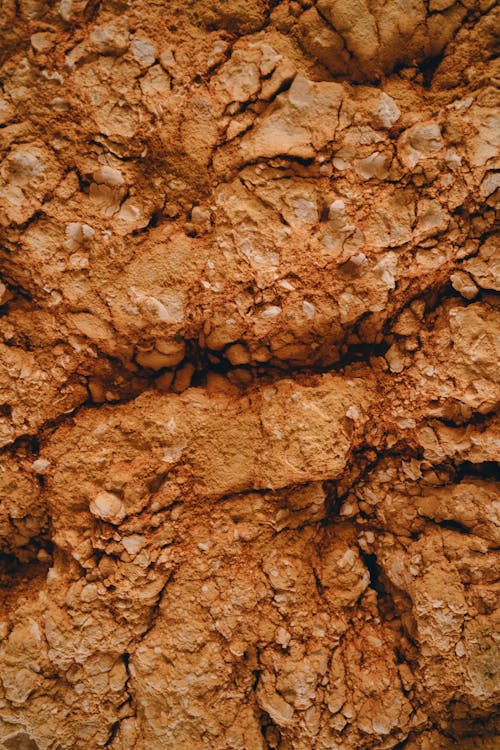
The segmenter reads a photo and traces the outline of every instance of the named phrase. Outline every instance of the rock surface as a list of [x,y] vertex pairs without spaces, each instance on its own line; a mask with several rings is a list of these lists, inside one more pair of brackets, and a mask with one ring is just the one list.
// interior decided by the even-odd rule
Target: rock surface
[[495,222],[499,191],[498,7],[490,0],[369,0],[175,0],[169,1],[5,0],[0,18],[0,749],[15,750],[366,750],[373,748],[494,750],[498,745],[498,588],[500,524],[497,482],[500,254]]

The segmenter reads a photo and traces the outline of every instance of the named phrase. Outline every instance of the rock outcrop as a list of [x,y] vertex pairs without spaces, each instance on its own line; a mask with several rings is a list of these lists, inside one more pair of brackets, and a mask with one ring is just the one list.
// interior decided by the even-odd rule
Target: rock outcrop
[[499,247],[496,220],[500,134],[498,41],[499,9],[492,0],[355,0],[175,0],[171,1],[5,0],[0,11],[0,744],[6,750],[322,750],[494,750],[498,745],[498,590],[500,522],[498,482]]

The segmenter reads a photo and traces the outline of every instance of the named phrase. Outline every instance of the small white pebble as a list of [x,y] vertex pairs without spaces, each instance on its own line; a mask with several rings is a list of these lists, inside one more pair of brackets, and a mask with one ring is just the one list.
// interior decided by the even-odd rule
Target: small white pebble
[[141,550],[144,545],[145,540],[143,536],[137,535],[133,535],[131,536],[122,538],[122,544],[126,550],[130,555],[135,555]]
[[148,68],[154,64],[156,57],[156,50],[153,44],[144,39],[133,39],[130,49],[135,60],[141,65]]
[[339,218],[339,216],[343,216],[345,211],[345,204],[344,200],[340,199],[336,199],[330,204],[329,209],[329,218],[330,220]]
[[346,414],[346,416],[350,419],[354,420],[360,417],[360,413],[357,407],[353,405],[352,405],[347,409]]
[[445,153],[445,159],[447,163],[451,166],[456,166],[458,167],[462,165],[462,160],[459,154],[452,149],[448,149]]
[[97,184],[104,184],[110,187],[117,187],[123,185],[124,181],[122,174],[119,170],[108,166],[103,166],[96,171],[93,176],[94,180]]
[[479,289],[470,276],[464,272],[459,271],[451,275],[450,280],[454,289],[461,294],[464,298],[469,300],[474,298],[478,293]]
[[315,314],[315,308],[313,304],[305,300],[303,302],[303,310],[306,316],[310,319],[314,318]]
[[411,429],[415,427],[416,423],[414,419],[410,418],[404,418],[397,421],[398,426],[402,429]]
[[265,309],[262,313],[262,317],[267,318],[272,318],[276,317],[281,314],[282,310],[280,307],[276,306],[270,306]]
[[286,648],[291,640],[291,636],[289,632],[283,627],[279,627],[276,632],[276,642],[284,648]]
[[42,474],[47,470],[50,465],[49,461],[45,459],[37,459],[31,464],[31,468],[38,473]]
[[81,600],[85,602],[89,602],[93,601],[97,598],[98,594],[97,585],[94,583],[89,583],[83,587],[80,596]]
[[195,224],[199,225],[206,224],[210,224],[210,211],[200,206],[194,206],[191,212],[191,221]]
[[113,493],[105,491],[101,491],[90,504],[89,508],[91,513],[95,516],[103,520],[111,523],[118,524],[126,515],[124,506],[120,498]]
[[350,257],[349,260],[351,263],[357,266],[362,266],[366,265],[367,261],[367,257],[364,253],[360,252]]
[[376,110],[376,114],[383,127],[390,128],[400,118],[401,113],[393,98],[388,95],[384,92],[382,92]]

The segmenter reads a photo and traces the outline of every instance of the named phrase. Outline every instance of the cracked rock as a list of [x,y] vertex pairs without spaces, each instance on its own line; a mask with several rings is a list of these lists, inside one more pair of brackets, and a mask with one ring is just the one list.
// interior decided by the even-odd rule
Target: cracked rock
[[498,446],[499,276],[497,218],[499,180],[498,6],[488,0],[338,1],[195,0],[169,3],[8,0],[0,11],[0,750],[398,750],[495,750],[498,744]]

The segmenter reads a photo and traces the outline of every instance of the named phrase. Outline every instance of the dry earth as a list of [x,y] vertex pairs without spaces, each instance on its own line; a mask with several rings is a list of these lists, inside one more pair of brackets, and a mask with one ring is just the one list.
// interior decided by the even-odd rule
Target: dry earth
[[500,506],[496,475],[500,430],[495,415],[498,398],[500,256],[494,218],[499,191],[499,9],[492,0],[107,0],[3,0],[0,7],[0,748],[7,750],[397,750],[495,750],[498,746],[498,594]]

